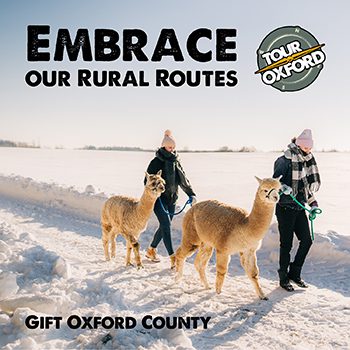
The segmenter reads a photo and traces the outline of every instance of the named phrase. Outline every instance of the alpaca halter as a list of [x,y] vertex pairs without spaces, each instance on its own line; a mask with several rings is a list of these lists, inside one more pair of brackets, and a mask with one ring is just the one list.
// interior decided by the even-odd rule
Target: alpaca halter
[[270,199],[271,192],[276,191],[279,198],[279,194],[276,189],[272,188],[268,193],[266,196],[266,198]]

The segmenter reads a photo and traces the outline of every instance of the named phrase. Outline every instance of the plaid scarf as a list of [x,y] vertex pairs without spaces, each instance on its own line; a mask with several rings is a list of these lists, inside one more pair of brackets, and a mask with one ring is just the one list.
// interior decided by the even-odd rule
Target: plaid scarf
[[295,143],[288,144],[288,149],[283,153],[287,159],[291,159],[292,163],[292,183],[293,195],[296,196],[298,192],[300,180],[302,182],[306,200],[309,205],[315,200],[313,193],[319,190],[321,183],[319,172],[316,161],[312,153],[305,155],[301,150]]

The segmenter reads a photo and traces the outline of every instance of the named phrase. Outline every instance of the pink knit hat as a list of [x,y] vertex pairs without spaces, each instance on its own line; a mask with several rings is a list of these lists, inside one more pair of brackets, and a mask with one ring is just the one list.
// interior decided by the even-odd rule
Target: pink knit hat
[[312,131],[309,129],[305,129],[296,139],[295,144],[300,147],[303,147],[312,148],[313,146]]
[[170,130],[166,130],[164,133],[164,137],[162,141],[161,147],[174,147],[175,149],[176,145],[175,140]]

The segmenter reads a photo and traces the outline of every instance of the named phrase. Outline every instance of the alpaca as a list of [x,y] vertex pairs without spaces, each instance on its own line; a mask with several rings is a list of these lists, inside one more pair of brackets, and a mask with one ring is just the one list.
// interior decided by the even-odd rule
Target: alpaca
[[260,299],[267,300],[260,286],[258,278],[259,273],[256,256],[256,251],[260,248],[261,242],[270,225],[275,205],[279,199],[279,192],[281,185],[278,179],[267,178],[262,180],[256,177],[259,184],[252,210],[250,214],[243,209],[224,204],[214,200],[209,200],[197,203],[186,213],[183,222],[182,242],[176,253],[176,282],[183,276],[183,268],[185,259],[199,249],[194,264],[199,274],[202,283],[208,290],[209,286],[206,276],[205,270],[214,248],[216,249],[216,292],[220,295],[231,255],[240,252],[240,262],[250,280],[251,280]]
[[153,210],[154,204],[157,199],[165,190],[165,180],[161,177],[162,171],[160,170],[157,174],[151,175],[146,172],[146,182],[143,194],[140,200],[123,196],[113,196],[106,201],[103,207],[101,216],[102,234],[102,239],[106,261],[110,260],[109,250],[108,246],[111,241],[111,256],[115,258],[116,244],[116,237],[119,233],[125,238],[127,247],[126,258],[126,266],[132,265],[131,260],[131,251],[133,248],[136,263],[138,268],[143,268],[140,256],[138,239],[142,231],[144,231],[150,216]]

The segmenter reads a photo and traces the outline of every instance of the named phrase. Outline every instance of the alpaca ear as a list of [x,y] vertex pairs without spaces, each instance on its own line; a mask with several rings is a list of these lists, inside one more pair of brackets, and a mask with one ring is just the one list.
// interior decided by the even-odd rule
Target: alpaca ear
[[255,177],[259,184],[263,183],[262,182],[262,179],[258,178],[260,177],[255,176]]
[[150,176],[150,173],[149,175],[147,171],[146,170],[145,175],[146,179],[148,180]]
[[284,175],[281,175],[276,179],[280,181],[283,176]]
[[157,173],[158,176],[161,176],[162,174],[162,170],[159,170]]

